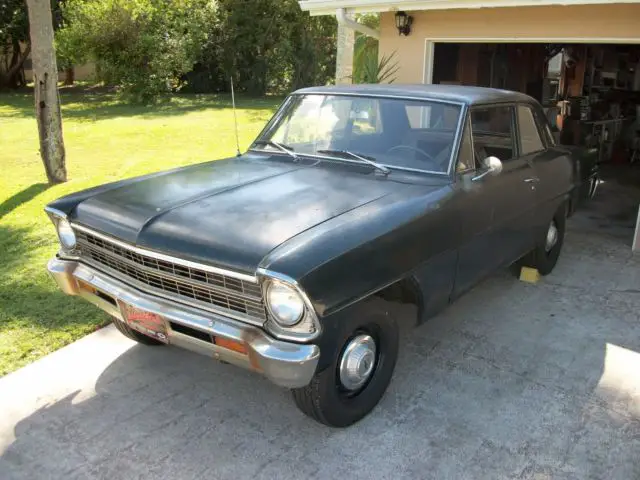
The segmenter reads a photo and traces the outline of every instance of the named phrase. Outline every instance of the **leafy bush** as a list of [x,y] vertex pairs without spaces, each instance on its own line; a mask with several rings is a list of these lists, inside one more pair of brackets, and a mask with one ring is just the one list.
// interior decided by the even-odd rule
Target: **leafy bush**
[[336,21],[331,17],[311,17],[300,9],[297,0],[219,0],[214,4],[213,0],[76,0],[65,3],[65,25],[58,33],[56,39],[59,58],[62,64],[80,64],[88,60],[95,61],[99,78],[106,83],[119,86],[136,101],[148,102],[165,92],[179,89],[195,92],[228,91],[230,76],[234,78],[238,90],[252,94],[281,93],[303,86],[329,83],[335,75]]
[[194,73],[188,75],[189,83],[199,91],[229,90],[229,78],[233,76],[238,89],[254,95],[263,95],[267,93],[282,93],[302,86],[325,84],[335,77],[336,20],[332,17],[310,17],[308,13],[301,11],[297,0],[218,0],[216,18],[201,60]]
[[153,102],[160,94],[179,88],[181,77],[193,68],[209,35],[209,26],[213,22],[215,10],[212,0],[76,0],[67,3],[64,12],[65,26],[59,30],[56,38],[58,54],[70,63],[79,64],[89,60],[94,61],[100,79],[109,84],[120,86],[133,101],[145,103]]

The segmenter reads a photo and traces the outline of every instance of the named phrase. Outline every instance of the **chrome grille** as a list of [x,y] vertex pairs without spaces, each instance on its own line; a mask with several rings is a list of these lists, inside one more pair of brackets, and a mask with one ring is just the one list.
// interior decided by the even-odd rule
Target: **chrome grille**
[[266,312],[259,284],[218,273],[183,265],[177,263],[156,258],[125,247],[96,235],[76,229],[75,231],[82,259],[97,266],[106,268],[114,273],[123,275],[129,279],[148,288],[143,289],[170,294],[192,303],[196,302],[216,310],[224,310],[249,321],[261,324],[266,320]]

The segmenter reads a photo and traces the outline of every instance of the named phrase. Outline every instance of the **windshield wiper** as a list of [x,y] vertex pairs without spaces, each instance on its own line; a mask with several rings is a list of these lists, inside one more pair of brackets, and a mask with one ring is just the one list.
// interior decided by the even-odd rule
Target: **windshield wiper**
[[386,175],[392,171],[390,169],[382,165],[371,159],[353,152],[346,150],[338,150],[326,149],[324,150],[318,150],[317,153],[323,154],[348,156],[355,159],[368,164],[372,166]]
[[254,142],[254,145],[266,145],[274,147],[278,149],[282,152],[287,154],[296,160],[298,160],[298,156],[294,151],[293,147],[271,140],[258,140]]

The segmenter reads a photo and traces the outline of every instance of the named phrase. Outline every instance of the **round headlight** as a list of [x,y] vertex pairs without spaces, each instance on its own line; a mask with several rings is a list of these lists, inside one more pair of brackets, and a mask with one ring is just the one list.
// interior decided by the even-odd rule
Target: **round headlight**
[[65,249],[69,250],[73,249],[76,245],[76,237],[74,232],[69,222],[65,219],[59,219],[57,223],[57,230],[60,241],[62,245]]
[[295,289],[285,284],[278,282],[273,282],[268,286],[267,293],[267,302],[269,309],[277,323],[285,327],[290,327],[296,325],[302,318],[304,311],[304,301]]

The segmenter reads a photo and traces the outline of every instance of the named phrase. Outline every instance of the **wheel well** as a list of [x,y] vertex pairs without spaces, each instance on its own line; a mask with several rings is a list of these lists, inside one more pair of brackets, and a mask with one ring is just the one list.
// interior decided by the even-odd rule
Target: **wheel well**
[[407,304],[415,306],[415,324],[420,324],[423,312],[423,297],[417,281],[411,276],[397,281],[374,294],[374,296],[382,299],[388,302]]

